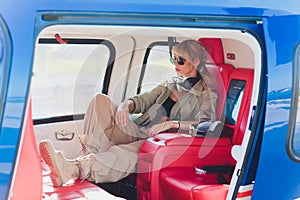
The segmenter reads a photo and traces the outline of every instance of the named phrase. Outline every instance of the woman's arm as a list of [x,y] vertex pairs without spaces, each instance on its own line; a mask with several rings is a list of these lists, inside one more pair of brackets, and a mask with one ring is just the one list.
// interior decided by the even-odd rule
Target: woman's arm
[[157,99],[160,95],[166,86],[159,84],[159,85],[150,91],[139,95],[134,96],[120,104],[116,112],[116,115],[115,120],[118,125],[122,126],[126,126],[129,120],[129,116],[128,118],[129,113],[143,113],[147,111],[152,105],[154,105]]
[[127,100],[119,105],[117,110],[116,113],[115,122],[116,120],[117,125],[124,126],[126,126],[128,123],[129,117],[129,113],[133,112],[133,111],[135,108],[135,102],[132,100]]
[[134,113],[145,113],[150,107],[154,105],[161,94],[166,91],[165,86],[161,84],[159,84],[159,85],[152,89],[151,91],[131,97],[130,100],[134,101],[135,105],[134,110],[131,111]]
[[127,100],[127,101],[129,113],[132,113],[135,109],[135,102],[132,100],[131,99]]
[[148,136],[150,137],[162,132],[166,131],[170,129],[177,129],[178,132],[188,132],[191,124],[196,124],[199,122],[195,121],[187,121],[174,120],[170,121],[165,121],[165,122],[153,125],[148,131]]

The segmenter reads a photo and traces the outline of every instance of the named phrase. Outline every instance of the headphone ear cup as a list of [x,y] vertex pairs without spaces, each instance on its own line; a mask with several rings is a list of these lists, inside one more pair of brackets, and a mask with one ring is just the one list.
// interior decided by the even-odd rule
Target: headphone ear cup
[[173,80],[175,84],[176,90],[180,92],[184,92],[183,91],[181,84],[183,80],[183,77],[178,76],[175,76],[174,78],[173,76]]
[[181,92],[186,91],[187,91],[187,92],[191,90],[195,83],[199,81],[201,79],[198,77],[184,77],[186,78],[178,77],[174,77],[175,83],[177,91]]
[[192,87],[189,81],[190,78],[188,77],[184,79],[183,78],[182,86],[185,91],[190,91]]
[[185,91],[183,85],[182,87],[182,83],[176,82],[175,83],[177,91],[181,92]]
[[178,78],[178,81],[175,82],[177,91],[181,92],[186,91],[190,91],[192,87],[191,88],[191,84],[190,84],[188,79],[190,78],[188,77],[184,78]]

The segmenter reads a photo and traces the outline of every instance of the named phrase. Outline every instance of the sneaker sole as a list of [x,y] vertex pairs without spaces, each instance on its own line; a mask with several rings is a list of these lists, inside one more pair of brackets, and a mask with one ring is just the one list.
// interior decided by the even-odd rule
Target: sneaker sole
[[45,163],[47,164],[51,171],[50,176],[52,183],[54,187],[61,186],[63,184],[61,179],[60,176],[58,168],[53,160],[54,159],[53,157],[55,154],[53,145],[47,141],[44,141],[39,144],[40,153]]

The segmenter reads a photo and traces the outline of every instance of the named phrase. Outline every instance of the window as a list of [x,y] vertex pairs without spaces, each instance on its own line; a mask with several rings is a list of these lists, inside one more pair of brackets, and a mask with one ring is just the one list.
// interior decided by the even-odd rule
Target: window
[[169,80],[173,78],[176,74],[174,67],[170,62],[170,60],[169,47],[167,42],[157,42],[150,45],[146,53],[142,77],[141,76],[139,87],[140,91],[138,91],[138,93],[142,93],[150,90],[154,87],[159,83],[164,81],[165,80]]
[[33,106],[33,119],[40,119],[51,118],[61,116],[66,116],[83,114],[86,110],[88,104],[94,93],[102,91],[104,78],[107,71],[106,69],[112,62],[114,54],[114,49],[112,45],[106,41],[101,40],[83,39],[65,39],[68,44],[60,44],[54,39],[40,39],[35,50],[33,75],[32,82],[31,91]]
[[293,65],[293,79],[292,98],[291,102],[290,115],[288,133],[287,151],[291,159],[295,161],[300,162],[300,103],[299,99],[300,97],[300,86],[299,82],[300,72],[299,67],[300,69],[300,46],[298,46],[296,52],[295,59]]
[[225,119],[227,124],[235,125],[237,120],[239,111],[241,104],[242,99],[246,83],[245,81],[241,80],[232,80],[230,83],[226,100],[226,119]]

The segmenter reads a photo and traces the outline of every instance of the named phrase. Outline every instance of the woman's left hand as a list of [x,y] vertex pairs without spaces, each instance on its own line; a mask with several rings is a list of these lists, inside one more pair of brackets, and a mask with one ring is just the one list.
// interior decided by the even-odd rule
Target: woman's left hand
[[170,121],[167,121],[165,122],[153,125],[148,131],[148,136],[151,137],[157,134],[167,130],[173,127],[170,127],[171,123]]

